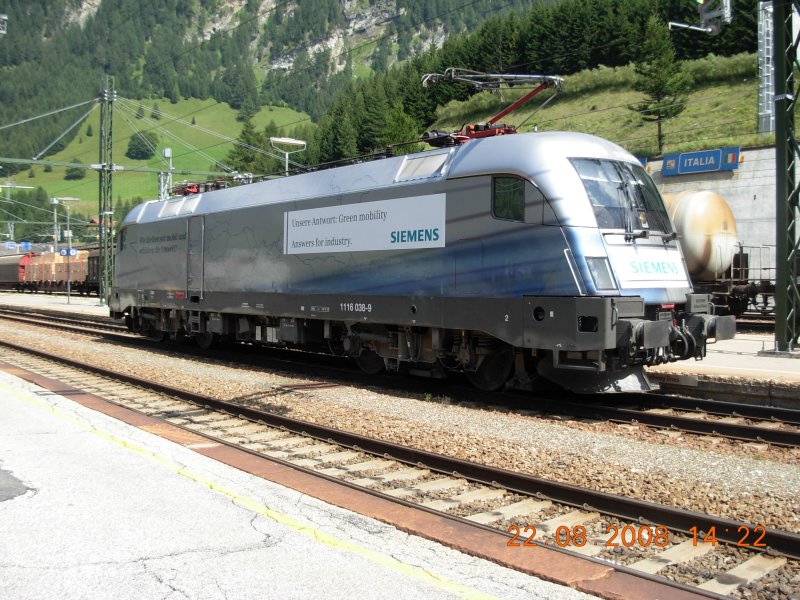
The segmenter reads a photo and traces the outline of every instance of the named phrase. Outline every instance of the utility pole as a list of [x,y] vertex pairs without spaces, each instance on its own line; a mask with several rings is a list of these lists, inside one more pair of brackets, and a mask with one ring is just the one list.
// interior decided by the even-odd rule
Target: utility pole
[[[68,197],[54,197],[50,199],[54,209],[54,221],[56,223],[57,205],[61,204],[65,207],[66,213],[66,229],[63,234],[67,241],[66,258],[67,270],[66,274],[67,280],[67,303],[71,304],[71,260],[73,255],[72,242],[72,231],[70,227],[70,203],[75,202],[79,202],[80,198]],[[64,255],[63,249],[60,254]],[[58,250],[57,246],[56,251]]]
[[113,111],[113,103],[116,98],[116,94],[113,77],[106,75],[103,84],[100,94],[101,115],[100,120],[99,187],[99,209],[98,213],[100,245],[99,257],[100,261],[99,294],[101,304],[107,304],[113,272],[114,264],[113,231],[113,213],[112,175],[114,169],[112,153]]
[[775,349],[779,352],[791,352],[797,344],[800,327],[800,294],[798,290],[798,264],[800,253],[797,236],[799,190],[795,169],[799,148],[796,138],[794,113],[799,91],[795,84],[794,70],[800,67],[797,60],[798,38],[793,29],[793,14],[800,9],[800,0],[773,0],[774,59],[775,63],[774,82],[776,161],[776,265],[777,269],[775,297]]
[[[59,233],[59,229],[57,219],[57,212],[58,198],[51,198],[51,203],[53,207],[53,231],[54,253],[58,253],[58,244],[60,237]],[[55,280],[55,271],[53,271],[53,276]]]
[[165,200],[169,198],[169,193],[172,188],[172,175],[173,171],[172,154],[171,148],[163,148],[163,156],[168,159],[168,171],[164,172],[164,171],[159,172],[158,177],[158,185],[159,189],[158,198],[160,200]]

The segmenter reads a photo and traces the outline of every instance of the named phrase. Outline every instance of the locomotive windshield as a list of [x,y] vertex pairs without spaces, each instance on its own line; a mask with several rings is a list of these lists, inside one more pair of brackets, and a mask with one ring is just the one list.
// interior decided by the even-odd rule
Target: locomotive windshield
[[664,233],[672,233],[670,222],[662,200],[654,184],[641,166],[612,160],[575,158],[571,160],[579,175],[592,205],[599,227],[603,229],[622,229],[627,232],[640,231],[650,231]]

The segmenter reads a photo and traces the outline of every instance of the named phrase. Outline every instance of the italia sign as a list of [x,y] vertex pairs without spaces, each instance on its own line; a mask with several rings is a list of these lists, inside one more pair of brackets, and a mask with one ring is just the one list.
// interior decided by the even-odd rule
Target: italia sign
[[664,155],[661,176],[673,176],[693,173],[723,171],[731,171],[738,168],[740,153],[740,147],[729,147],[718,149],[686,153],[676,153]]

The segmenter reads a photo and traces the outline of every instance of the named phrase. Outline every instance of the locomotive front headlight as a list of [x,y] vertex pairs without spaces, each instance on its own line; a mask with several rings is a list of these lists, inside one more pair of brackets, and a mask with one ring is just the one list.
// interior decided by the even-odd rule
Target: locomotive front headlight
[[606,257],[587,257],[586,262],[597,290],[616,290],[617,288],[612,273],[610,263]]

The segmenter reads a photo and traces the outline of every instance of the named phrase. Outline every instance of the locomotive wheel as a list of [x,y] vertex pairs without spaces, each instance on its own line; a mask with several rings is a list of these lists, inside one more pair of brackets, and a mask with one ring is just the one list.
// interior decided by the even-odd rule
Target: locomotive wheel
[[210,349],[215,343],[216,339],[216,335],[210,331],[205,333],[198,333],[193,336],[198,347],[205,351]]
[[361,354],[354,359],[359,368],[365,373],[371,375],[375,375],[383,371],[385,367],[384,360],[378,354],[371,350],[362,350]]
[[148,332],[147,337],[152,340],[158,342],[163,342],[167,336],[166,332],[159,330],[152,329]]
[[483,391],[495,391],[503,387],[511,375],[514,365],[514,350],[512,346],[504,345],[502,347],[498,347],[496,352],[485,357],[483,361],[475,371],[465,371],[466,377],[473,386]]

